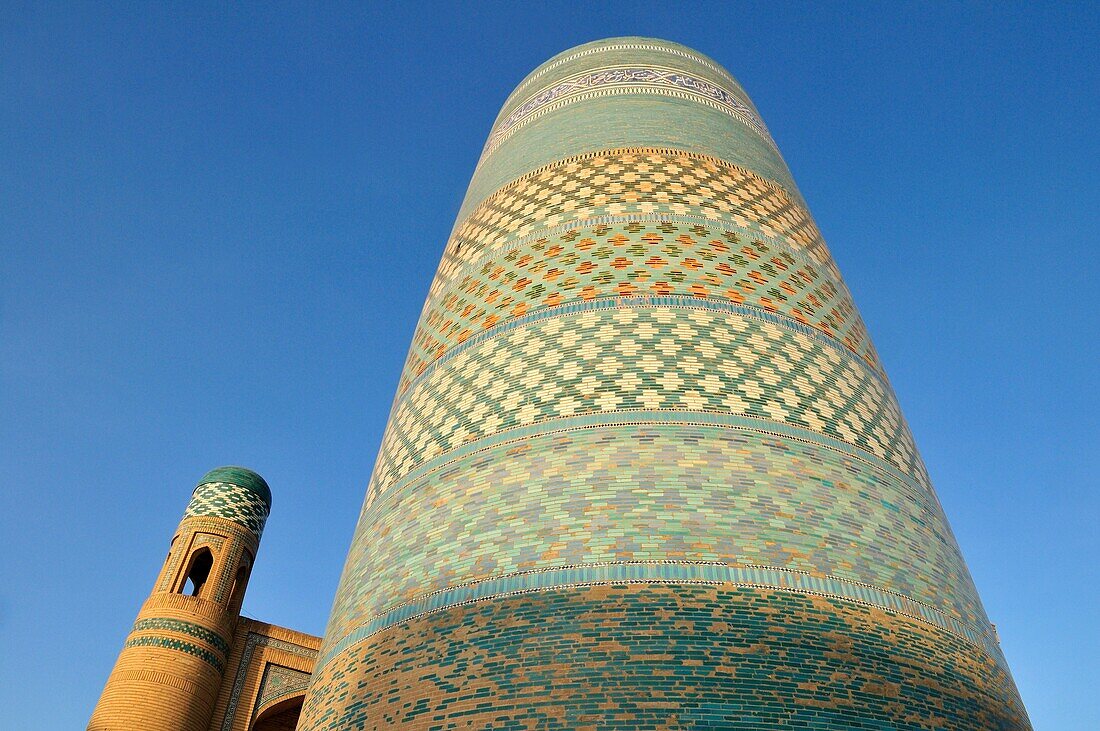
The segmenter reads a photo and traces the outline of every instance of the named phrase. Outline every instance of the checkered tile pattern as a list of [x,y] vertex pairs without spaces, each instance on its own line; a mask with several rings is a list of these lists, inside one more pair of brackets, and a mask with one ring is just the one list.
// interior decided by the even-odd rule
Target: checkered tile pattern
[[417,329],[399,389],[402,394],[416,377],[439,357],[476,334],[540,309],[595,299],[679,295],[732,302],[782,314],[837,340],[881,373],[878,358],[847,289],[832,267],[821,265],[781,240],[767,241],[749,231],[676,222],[635,222],[576,227],[551,236],[534,234],[508,248],[495,247],[465,267],[461,277],[448,277],[446,285],[437,287]]
[[807,211],[778,186],[742,168],[694,153],[638,148],[582,156],[546,166],[509,184],[476,207],[465,220],[459,223],[437,275],[437,284],[452,275],[454,268],[479,255],[484,248],[506,243],[510,237],[521,237],[569,222],[612,216],[665,214],[731,224],[769,239],[782,239],[795,249],[806,250],[813,260],[827,266],[834,266],[821,235]]
[[383,492],[417,466],[465,444],[503,430],[580,414],[664,410],[675,412],[716,412],[742,415],[806,428],[855,445],[922,480],[924,473],[890,388],[869,368],[843,348],[831,347],[803,333],[743,316],[700,309],[640,307],[585,311],[535,321],[499,333],[440,362],[395,404],[370,488],[371,493]]
[[199,516],[223,518],[236,523],[252,531],[258,540],[261,536],[269,513],[269,506],[252,491],[230,483],[216,482],[200,484],[195,490],[185,512],[184,518]]
[[534,73],[510,99],[486,148],[430,289],[385,432],[301,721],[303,731],[379,728],[640,729],[1029,729],[990,625],[851,295],[779,156],[761,135],[715,110],[715,104],[755,113],[725,73],[685,48],[649,39],[619,39],[574,49]]

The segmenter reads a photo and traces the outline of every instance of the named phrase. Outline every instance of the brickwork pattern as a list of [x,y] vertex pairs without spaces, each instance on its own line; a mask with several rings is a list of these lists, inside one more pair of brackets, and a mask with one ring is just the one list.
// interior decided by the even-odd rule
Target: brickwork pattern
[[581,414],[663,409],[683,413],[708,411],[742,415],[807,428],[859,447],[922,480],[924,471],[889,386],[873,371],[842,348],[836,348],[795,329],[735,312],[712,311],[700,303],[691,308],[630,303],[611,309],[559,308],[555,316],[528,320],[459,351],[423,376],[395,405],[372,480],[371,496],[385,491],[415,467],[468,442],[518,426]]
[[240,618],[233,636],[232,649],[209,727],[210,731],[251,731],[255,720],[277,704],[295,695],[303,695],[316,660],[321,638],[246,618]]
[[249,489],[228,483],[214,482],[199,485],[195,490],[185,512],[185,517],[216,517],[234,522],[250,530],[259,541],[269,513],[269,505]]
[[[231,650],[239,606],[232,605],[234,594],[243,594],[243,586],[233,590],[240,566],[249,567],[256,552],[270,502],[232,483],[204,482],[197,487],[176,532],[152,594],[145,600],[88,725],[89,731],[132,731],[136,729],[172,729],[176,731],[208,731]],[[196,556],[209,550],[212,561],[207,577],[196,595],[184,594],[185,580]]]
[[521,729],[818,729],[822,731],[963,729],[1007,731],[1026,727],[1026,718],[1003,668],[952,635],[915,620],[848,601],[749,587],[618,584],[550,590],[472,604],[423,616],[376,634],[323,668],[302,716],[313,720],[306,728],[414,730],[464,728]]
[[624,729],[1029,729],[1028,722],[990,625],[859,313],[815,224],[746,97],[722,69],[684,48],[649,39],[616,39],[571,50],[536,71],[510,97],[494,126],[430,289],[399,384],[302,716],[301,731],[383,728]]
[[225,665],[233,625],[221,605],[201,598],[170,593],[154,593],[145,603],[126,642],[88,726],[91,731],[127,731],[140,728],[177,728],[183,731],[206,731]]
[[972,638],[994,645],[956,544],[942,529],[943,513],[931,492],[889,465],[837,443],[831,448],[817,442],[812,432],[789,438],[731,425],[672,424],[655,418],[650,424],[592,424],[505,441],[439,464],[372,503],[362,519],[375,530],[357,535],[351,553],[370,553],[373,561],[352,566],[339,589],[330,633],[339,638],[399,605],[450,587],[524,571],[610,562],[672,560],[774,568],[848,580],[913,599],[963,624]]
[[695,223],[638,220],[625,223],[579,226],[551,236],[534,234],[517,241],[512,248],[494,249],[439,287],[416,333],[399,389],[401,394],[436,360],[479,333],[521,316],[562,305],[596,300],[679,295],[733,303],[788,317],[841,343],[881,373],[877,357],[848,292],[835,273],[779,240],[771,241],[728,224],[719,229]]
[[220,672],[205,660],[184,652],[164,647],[144,646],[123,649],[88,725],[89,731],[133,731],[137,729],[172,729],[176,731],[207,731],[207,723],[221,680]]

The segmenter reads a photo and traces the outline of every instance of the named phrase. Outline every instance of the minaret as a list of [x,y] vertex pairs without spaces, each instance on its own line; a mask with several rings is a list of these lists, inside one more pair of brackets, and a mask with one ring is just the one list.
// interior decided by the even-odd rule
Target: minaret
[[[1029,722],[981,602],[852,297],[762,119],[741,86],[713,60],[679,44],[644,38],[615,38],[572,48],[536,68],[507,99],[491,131],[431,287],[400,382],[301,718],[299,731],[362,729],[950,729],[961,731],[1028,729]],[[810,109],[801,124],[818,124]]]
[[149,598],[144,602],[87,728],[93,731],[206,731],[219,689],[233,632],[271,503],[270,488],[259,474],[240,467],[221,467],[206,474],[195,489],[170,546],[164,565]]

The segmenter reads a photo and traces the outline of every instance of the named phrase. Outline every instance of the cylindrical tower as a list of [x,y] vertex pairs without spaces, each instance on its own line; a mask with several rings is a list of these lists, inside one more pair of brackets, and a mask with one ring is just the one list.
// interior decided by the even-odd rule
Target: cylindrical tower
[[852,298],[755,107],[735,80],[715,62],[683,46],[653,39],[619,38],[579,46],[539,66],[508,98],[490,133],[417,328],[337,595],[299,729],[467,728],[1024,729],[1030,726],[992,629]]
[[89,723],[89,731],[207,731],[250,572],[272,502],[269,486],[258,474],[240,467],[221,467],[206,474],[196,488],[170,545],[169,553],[152,592],[143,605]]

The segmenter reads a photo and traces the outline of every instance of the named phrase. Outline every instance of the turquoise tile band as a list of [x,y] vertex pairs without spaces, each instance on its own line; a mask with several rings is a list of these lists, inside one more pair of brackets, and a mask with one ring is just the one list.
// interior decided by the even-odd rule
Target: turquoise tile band
[[963,623],[930,606],[902,595],[834,577],[822,577],[765,566],[740,567],[717,564],[679,562],[621,563],[550,569],[502,577],[433,593],[414,602],[397,607],[374,619],[330,647],[318,661],[318,669],[351,645],[362,641],[386,628],[424,614],[477,601],[550,589],[608,584],[651,583],[724,584],[733,586],[776,589],[850,600],[890,610],[925,621],[977,645],[1003,665],[1003,657],[990,632],[979,633]]
[[681,729],[1026,731],[1030,727],[998,642],[881,363],[848,288],[754,105],[733,77],[697,51],[657,39],[617,38],[569,49],[532,72],[505,101],[486,142],[431,286],[404,366],[301,717],[299,729]]

